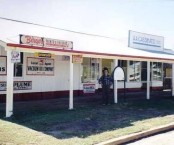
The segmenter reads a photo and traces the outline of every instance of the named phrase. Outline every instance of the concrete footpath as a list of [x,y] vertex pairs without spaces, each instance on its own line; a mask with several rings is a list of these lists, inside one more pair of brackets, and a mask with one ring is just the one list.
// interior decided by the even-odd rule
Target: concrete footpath
[[132,141],[137,140],[150,136],[163,132],[171,130],[174,130],[174,123],[169,123],[171,124],[164,125],[159,127],[153,128],[149,130],[136,133],[124,136],[121,137],[108,140],[109,141],[102,142],[96,145],[114,145],[125,144]]

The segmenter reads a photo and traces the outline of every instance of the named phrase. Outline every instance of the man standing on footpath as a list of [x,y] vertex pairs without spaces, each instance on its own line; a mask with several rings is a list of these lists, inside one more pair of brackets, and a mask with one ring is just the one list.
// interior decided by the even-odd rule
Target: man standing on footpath
[[101,84],[102,88],[102,99],[103,105],[108,105],[109,101],[109,97],[110,87],[112,85],[113,81],[112,77],[110,77],[109,73],[108,68],[104,67],[102,73],[103,71],[103,75],[101,76],[99,80],[99,84]]

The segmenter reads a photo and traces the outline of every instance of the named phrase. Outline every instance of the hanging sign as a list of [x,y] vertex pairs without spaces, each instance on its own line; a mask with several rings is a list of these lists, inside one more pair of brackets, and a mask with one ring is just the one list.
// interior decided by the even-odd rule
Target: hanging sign
[[[32,88],[32,81],[14,81],[13,86],[14,90],[31,90]],[[6,91],[6,84],[7,86],[6,82],[0,82],[0,91]]]
[[28,57],[27,60],[27,71],[26,69],[27,75],[54,75],[54,59],[37,58],[36,58]]
[[32,45],[42,47],[52,48],[65,49],[73,49],[73,43],[72,41],[68,41],[55,39],[40,37],[27,35],[20,35],[20,44]]
[[43,58],[53,58],[54,56],[54,54],[48,53],[34,53],[35,58],[36,57]]
[[12,63],[16,63],[20,62],[21,58],[20,56],[20,52],[15,50],[14,49],[11,53],[11,61]]
[[95,93],[95,84],[83,84],[83,93]]
[[82,55],[73,55],[72,58],[72,62],[75,63],[82,63],[83,62],[83,58]]
[[5,56],[0,56],[0,75],[6,75],[7,73],[7,57]]

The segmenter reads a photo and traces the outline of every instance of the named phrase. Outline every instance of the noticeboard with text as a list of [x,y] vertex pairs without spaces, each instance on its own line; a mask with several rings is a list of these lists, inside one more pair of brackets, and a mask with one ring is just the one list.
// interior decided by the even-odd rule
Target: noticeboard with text
[[[32,90],[32,81],[14,81],[13,86],[14,90]],[[0,91],[6,91],[7,83],[5,82],[0,82]]]
[[53,76],[54,74],[54,59],[38,58],[28,57],[27,60],[27,65],[26,69],[27,75],[46,75],[50,76],[48,75]]

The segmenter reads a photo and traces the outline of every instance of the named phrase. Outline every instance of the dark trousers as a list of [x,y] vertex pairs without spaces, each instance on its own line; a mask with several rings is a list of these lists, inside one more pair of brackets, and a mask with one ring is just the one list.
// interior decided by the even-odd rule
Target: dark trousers
[[106,85],[103,85],[102,88],[102,103],[107,105],[109,101],[109,98],[110,86]]

